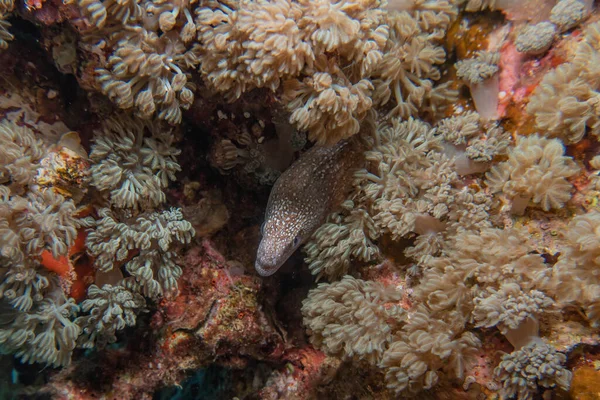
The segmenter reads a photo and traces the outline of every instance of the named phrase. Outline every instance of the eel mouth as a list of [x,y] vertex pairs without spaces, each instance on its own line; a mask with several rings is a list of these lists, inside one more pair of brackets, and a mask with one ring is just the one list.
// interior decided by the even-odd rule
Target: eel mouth
[[259,275],[263,277],[267,277],[272,275],[280,269],[296,250],[298,246],[291,247],[285,250],[282,254],[278,254],[277,256],[273,256],[266,254],[265,249],[262,242],[259,246],[255,263],[255,268]]
[[264,265],[257,260],[255,263],[255,268],[259,275],[263,277],[267,277],[273,275],[279,268],[279,266],[270,266]]
[[297,235],[293,240],[289,241],[278,236],[274,237],[263,237],[258,247],[255,262],[255,268],[259,275],[263,277],[267,277],[272,275],[279,270],[299,247],[302,243],[301,236]]

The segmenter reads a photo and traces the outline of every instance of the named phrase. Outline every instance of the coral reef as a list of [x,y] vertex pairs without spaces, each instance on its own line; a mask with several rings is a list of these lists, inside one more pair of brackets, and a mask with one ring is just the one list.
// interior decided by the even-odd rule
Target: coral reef
[[[159,121],[151,123],[124,115],[120,115],[103,123],[102,128],[94,133],[94,142],[91,147],[90,158],[93,164],[90,168],[91,182],[101,200],[94,215],[82,219],[79,223],[89,231],[85,243],[87,252],[94,260],[96,284],[89,287],[86,300],[81,305],[82,311],[90,314],[78,317],[76,323],[82,327],[83,334],[78,340],[79,345],[88,349],[116,341],[115,332],[136,324],[136,315],[146,307],[144,296],[155,301],[165,296],[175,296],[179,290],[177,280],[182,276],[182,270],[177,261],[178,246],[190,243],[195,232],[191,223],[185,220],[181,209],[173,207],[162,211],[159,207],[167,200],[164,191],[181,169],[175,157],[181,153],[174,146],[174,135],[172,129]],[[162,23],[167,24],[171,14],[166,13]]]
[[12,397],[73,399],[230,398],[245,399],[554,398],[588,396],[596,385],[600,349],[600,238],[600,95],[600,28],[598,2],[578,0],[206,0],[200,1],[0,0],[0,349],[4,382]]
[[[76,396],[87,398],[106,396],[113,399],[122,398],[148,398],[162,386],[179,384],[190,370],[200,369],[215,364],[232,369],[250,368],[253,360],[262,360],[277,363],[295,362],[295,352],[285,353],[283,339],[267,313],[258,302],[261,281],[258,277],[236,272],[233,262],[229,262],[215,249],[212,241],[205,239],[197,246],[185,252],[183,258],[189,271],[180,278],[181,289],[174,298],[162,300],[149,319],[145,318],[149,330],[139,330],[120,347],[110,346],[92,358],[81,357],[68,368],[62,369],[42,391],[51,396]],[[102,292],[91,285],[94,298],[83,306],[90,306],[99,311],[117,301],[123,304],[139,301],[137,296],[130,297],[119,287],[108,288],[105,284]],[[117,313],[113,322],[103,321],[106,327],[102,337],[97,336],[96,340],[110,340],[119,321]],[[90,327],[95,318],[96,311],[77,322]],[[125,324],[130,323],[125,316],[132,310],[122,309]],[[95,384],[87,385],[89,379],[94,380]],[[86,341],[92,338],[84,334]]]
[[[303,309],[312,342],[328,354],[368,360],[372,366],[384,369],[388,389],[400,394],[414,395],[437,384],[441,373],[446,378],[464,379],[479,347],[479,338],[467,330],[469,322],[480,328],[497,328],[511,341],[528,327],[528,320],[551,316],[555,307],[558,296],[552,269],[540,254],[531,253],[532,245],[521,230],[494,228],[489,213],[494,203],[485,193],[463,187],[460,177],[454,171],[458,146],[464,152],[469,139],[479,137],[483,128],[476,112],[441,121],[436,129],[412,120],[380,126],[365,154],[371,166],[356,173],[354,198],[344,204],[343,211],[332,215],[327,223],[319,228],[306,247],[307,261],[312,272],[332,279],[349,272],[353,262],[360,261],[369,264],[381,260],[382,235],[396,241],[417,233],[413,247],[405,247],[404,254],[414,259],[422,271],[422,277],[413,288],[412,301],[420,304],[390,316],[394,305],[378,309],[388,300],[362,291],[372,291],[369,283],[345,276],[339,283],[325,284],[310,292]],[[521,188],[528,191],[525,206],[539,192],[536,201],[547,211],[569,200],[572,185],[566,180],[580,170],[572,158],[564,156],[564,147],[560,141],[533,136],[519,138],[515,147],[508,151],[508,161],[495,164],[487,175],[490,188],[510,196],[517,183],[505,186],[511,179],[507,169],[511,164],[528,170],[521,175],[533,178]],[[536,392],[537,387],[554,387],[553,375],[512,387],[508,356],[498,368],[496,378],[505,383],[505,397]],[[571,374],[562,367],[555,367],[558,386],[567,390]],[[486,159],[489,163],[509,145],[508,136],[495,141],[498,152]],[[564,364],[565,356],[546,346],[545,354],[556,354],[556,364]],[[373,309],[366,320],[351,308]],[[373,327],[384,337],[361,333]],[[390,329],[403,332],[390,336],[386,334]],[[373,341],[361,341],[361,337],[377,339]],[[407,275],[415,274],[414,269],[408,269]],[[518,351],[510,357],[520,358]],[[352,242],[348,237],[352,228]]]
[[[174,242],[190,243],[194,230],[178,209],[163,211],[155,209],[166,200],[163,190],[180,169],[174,158],[180,152],[171,146],[175,136],[161,124],[151,124],[123,115],[107,121],[96,134],[89,161],[80,137],[76,132],[57,132],[40,122],[39,107],[33,107],[16,119],[6,112],[1,122],[0,135],[3,139],[0,173],[0,224],[2,235],[0,299],[3,310],[1,351],[14,354],[24,362],[63,366],[68,365],[76,346],[91,347],[116,341],[115,332],[135,323],[135,315],[144,309],[146,303],[140,292],[156,300],[164,293],[175,293],[181,270],[176,263]],[[31,107],[17,93],[8,107]],[[121,241],[126,225],[131,237],[127,243]],[[88,193],[96,198],[93,205],[89,202]],[[121,264],[113,269],[112,259]],[[126,270],[119,270],[126,261]],[[84,293],[89,285],[88,299]],[[99,269],[94,273],[94,262]],[[82,311],[90,315],[78,315]]]

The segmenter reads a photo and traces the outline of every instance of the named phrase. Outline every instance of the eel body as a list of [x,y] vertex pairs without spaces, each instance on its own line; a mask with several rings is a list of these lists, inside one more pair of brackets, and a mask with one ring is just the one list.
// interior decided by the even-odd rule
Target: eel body
[[352,176],[362,157],[355,140],[346,140],[330,147],[313,147],[292,164],[276,181],[269,196],[262,232],[263,236],[258,249],[255,267],[260,276],[269,276],[276,272],[300,245],[304,243],[325,220],[328,214],[334,210],[346,197],[351,186]]

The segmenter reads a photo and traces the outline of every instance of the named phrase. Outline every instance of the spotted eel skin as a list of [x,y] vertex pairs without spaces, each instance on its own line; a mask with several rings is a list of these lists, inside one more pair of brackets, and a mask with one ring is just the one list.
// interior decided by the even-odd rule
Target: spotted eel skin
[[316,146],[307,151],[280,176],[272,188],[268,202],[262,232],[263,236],[258,249],[255,265],[257,272],[262,276],[269,276],[275,273],[300,245],[304,243],[325,220],[327,216],[345,199],[351,186],[352,175],[360,163],[362,152],[358,151],[358,146],[354,140],[346,140],[330,147]]

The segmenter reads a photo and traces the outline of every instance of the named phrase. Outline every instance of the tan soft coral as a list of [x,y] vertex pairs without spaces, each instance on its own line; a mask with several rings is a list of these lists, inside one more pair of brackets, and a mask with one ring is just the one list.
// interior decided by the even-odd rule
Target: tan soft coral
[[370,262],[377,260],[380,255],[380,251],[374,241],[379,238],[380,233],[369,213],[362,207],[356,204],[352,200],[348,200],[342,204],[342,210],[329,216],[327,221],[313,235],[304,248],[306,255],[305,261],[309,266],[311,273],[319,279],[324,276],[331,278],[337,278],[348,273],[352,263],[357,261]]
[[[462,187],[462,183],[454,168],[454,160],[445,154],[441,134],[423,122],[411,118],[407,121],[392,120],[391,124],[384,124],[380,126],[370,148],[364,153],[368,163],[367,168],[358,171],[355,175],[355,187],[359,201],[367,207],[379,230],[384,233],[389,233],[394,240],[405,237],[412,232],[419,234],[441,232],[463,219],[463,212],[472,216],[468,211],[472,205],[471,212],[488,201],[487,196],[478,194],[476,190]],[[475,225],[482,221],[477,217]]]
[[237,8],[231,8],[224,4],[211,1],[197,11],[198,40],[202,46],[200,71],[208,82],[216,91],[223,92],[229,100],[234,100],[253,88],[264,87],[274,90],[278,88],[282,78],[299,74],[306,64],[311,65],[314,60],[313,49],[304,41],[297,23],[303,14],[299,4],[283,0],[278,0],[273,2],[261,1],[254,2],[242,1]]
[[456,91],[449,90],[446,84],[434,89],[433,81],[440,79],[440,72],[437,66],[445,61],[445,50],[438,44],[456,13],[456,9],[448,2],[413,1],[400,12],[390,12],[387,23],[390,27],[390,37],[385,48],[383,60],[374,73],[374,84],[376,89],[373,98],[377,105],[392,104],[391,115],[402,117],[415,116],[424,108],[436,109],[439,96],[451,99],[457,95]]
[[444,138],[444,147],[447,154],[454,156],[454,165],[456,172],[460,175],[467,175],[486,171],[495,157],[504,154],[510,142],[510,137],[501,127],[493,123],[484,123],[477,112],[467,112],[460,115],[443,119],[437,124],[436,133]]
[[583,307],[593,326],[600,326],[600,281],[598,273],[600,265],[600,212],[593,210],[584,215],[577,216],[569,224],[565,233],[566,245],[562,250],[559,258],[552,271],[552,277],[550,281],[550,288],[556,292],[557,299],[561,306],[567,306],[571,304],[575,304]]
[[148,119],[156,114],[171,124],[181,123],[182,111],[190,107],[194,98],[194,86],[189,80],[189,72],[197,67],[198,61],[194,40],[196,33],[196,28],[191,17],[192,3],[188,1],[166,2],[105,2],[79,0],[78,4],[93,25],[92,29],[82,34],[91,52],[106,51],[110,54],[106,60],[101,60],[99,68],[96,69],[97,81],[101,91],[109,97],[120,109],[134,109],[138,116]]
[[[370,163],[369,168],[356,172],[357,184],[362,192],[360,196],[362,202],[370,205],[372,215],[379,229],[390,234],[396,239],[415,231],[420,231],[418,218],[429,216],[439,221],[449,212],[445,201],[451,196],[449,183],[456,177],[451,168],[451,161],[443,157],[440,151],[440,140],[434,136],[434,131],[426,124],[412,118],[404,122],[394,119],[391,125],[385,125],[378,129],[373,147],[364,154]],[[423,220],[423,227],[432,225]]]
[[440,375],[459,380],[464,378],[464,372],[467,366],[473,359],[480,344],[479,340],[472,332],[463,332],[459,314],[451,311],[442,317],[433,316],[430,310],[425,306],[421,305],[416,307],[407,318],[407,322],[383,356],[380,367],[384,369],[387,387],[399,395],[413,397],[422,391],[430,389],[436,385],[440,379]]
[[0,50],[6,49],[8,46],[8,42],[14,38],[12,34],[8,30],[10,27],[10,23],[6,21],[8,14],[12,12],[14,7],[14,0],[0,0]]
[[353,71],[350,75],[362,78],[369,76],[373,70],[383,58],[382,50],[388,37],[388,27],[384,21],[385,14],[381,8],[382,2],[378,0],[344,1],[318,0],[319,1],[301,0],[300,4],[304,7],[304,14],[298,25],[305,34],[305,40],[313,45],[316,54],[328,54],[337,53],[346,60]]
[[503,356],[501,361],[494,371],[495,377],[502,382],[502,388],[500,392],[501,398],[515,398],[523,400],[531,400],[539,392],[539,388],[545,388],[550,389],[559,386],[564,392],[569,390],[572,374],[569,370],[564,367],[567,358],[564,354],[560,353],[553,347],[540,341],[532,343]]
[[155,114],[172,124],[181,122],[182,111],[190,107],[194,99],[193,86],[188,80],[188,75],[184,72],[197,63],[195,55],[187,49],[177,33],[169,33],[159,36],[142,28],[121,31],[114,45],[114,50],[104,69],[97,69],[98,79],[104,93],[114,101],[117,106],[123,109],[129,109],[135,106],[136,114],[148,120]]
[[[55,257],[66,254],[68,248],[76,238],[75,204],[50,188],[39,188],[38,177],[43,167],[40,163],[51,147],[41,135],[37,135],[28,127],[19,125],[3,119],[0,123],[0,186],[0,236],[9,245],[3,246],[0,252],[0,258],[10,253],[14,262],[21,263],[26,256],[36,257],[47,247]],[[1,266],[8,268],[11,263],[7,262]]]
[[514,283],[503,284],[499,289],[489,288],[479,293],[474,299],[474,306],[473,315],[478,327],[491,327],[496,326],[504,334],[510,330],[515,330],[528,318],[536,317],[544,312],[549,310],[554,303],[553,299],[549,297],[543,292],[535,289],[524,291],[519,284]]
[[395,115],[407,116],[437,110],[456,94],[445,85],[434,89],[433,82],[441,77],[436,65],[445,61],[445,52],[438,44],[456,13],[456,8],[448,2],[413,1],[401,12],[392,12],[387,16],[382,7],[383,3],[377,0],[343,2],[326,0],[292,2],[288,0],[278,0],[273,2],[261,1],[255,2],[243,1],[233,7],[211,1],[197,11],[197,23],[201,48],[201,73],[211,86],[232,101],[253,88],[281,89],[281,95],[292,115],[290,120],[300,128],[308,130],[310,139],[321,144],[331,144],[358,133],[358,124],[374,105],[390,103]]
[[89,157],[93,163],[91,169],[91,184],[108,197],[110,204],[116,208],[135,210],[151,209],[158,206],[167,199],[164,192],[170,181],[175,180],[175,174],[181,170],[175,158],[181,152],[174,147],[174,136],[172,130],[159,122],[151,123],[122,114],[105,121],[101,129],[95,132],[94,140]]
[[377,365],[387,348],[394,338],[393,334],[396,326],[402,323],[405,317],[405,310],[398,304],[402,297],[402,292],[390,286],[386,287],[380,283],[360,280],[346,275],[341,281],[330,284],[321,283],[317,288],[310,291],[308,297],[303,301],[302,310],[304,318],[304,323],[309,331],[311,343],[329,354],[366,361],[373,365]]
[[11,194],[23,194],[29,185],[34,183],[39,166],[39,162],[45,154],[46,150],[43,141],[38,137],[28,128],[23,126],[19,126],[13,122],[4,119],[0,123],[0,154],[0,185],[5,185]]
[[290,121],[300,128],[309,131],[310,139],[321,144],[331,144],[358,132],[358,125],[372,106],[371,97],[373,86],[367,77],[383,57],[382,53],[388,34],[379,1],[355,2],[317,1],[292,2],[285,0],[272,1],[243,1],[233,8],[213,1],[198,10],[197,23],[201,48],[201,72],[211,87],[225,94],[227,99],[234,100],[253,88],[267,88],[275,92],[282,84],[282,97],[291,113]]
[[[459,311],[465,322],[475,317],[483,326],[491,326],[489,317],[483,311],[481,301],[496,292],[506,292],[506,285],[512,285],[510,293],[528,293],[532,290],[543,290],[550,271],[540,254],[530,254],[532,249],[523,233],[515,229],[504,229],[486,228],[477,233],[466,231],[461,232],[446,242],[444,255],[430,259],[426,264],[422,282],[415,290],[416,298],[428,305],[434,312]],[[472,314],[478,304],[480,304],[477,314]],[[489,307],[490,313],[495,311]],[[511,315],[506,313],[507,318]]]
[[572,184],[567,180],[579,172],[579,168],[572,158],[564,155],[565,149],[560,140],[542,138],[536,135],[518,138],[516,147],[509,152],[509,157],[507,161],[494,166],[487,175],[487,183],[492,192],[502,192],[512,200],[512,209],[514,214],[522,214],[530,202],[538,204],[545,211],[562,207],[571,197]]
[[327,223],[320,227],[305,246],[309,268],[320,277],[334,278],[347,273],[352,261],[369,263],[378,259],[379,253],[376,242],[380,236],[387,235],[394,241],[416,237],[414,246],[405,249],[405,254],[421,264],[431,255],[437,254],[445,237],[461,230],[477,230],[490,226],[488,211],[491,207],[492,197],[476,187],[466,187],[457,173],[453,152],[447,157],[443,143],[444,135],[422,121],[411,118],[406,121],[394,119],[379,126],[374,136],[366,139],[369,144],[364,154],[368,165],[354,174],[354,190],[343,211],[331,215]]
[[196,34],[196,28],[191,11],[194,4],[197,3],[197,0],[155,0],[144,3],[146,15],[144,18],[145,23],[152,21],[149,25],[150,29],[155,30],[158,28],[163,32],[168,32],[174,30],[180,30],[180,35],[183,42],[188,43],[194,39]]
[[360,122],[372,105],[371,96],[373,88],[372,82],[364,78],[353,85],[333,60],[327,60],[323,57],[318,60],[317,64],[323,64],[322,72],[318,72],[302,81],[294,79],[285,82],[283,99],[288,102],[288,109],[293,110],[289,120],[301,129],[309,131],[309,138],[321,145],[333,143],[356,134],[360,129]]
[[543,134],[552,137],[559,137],[567,143],[575,143],[582,139],[587,132],[597,136],[600,135],[600,21],[587,27],[585,31],[585,40],[578,43],[571,62],[563,64],[545,75],[538,87],[534,90],[527,107],[527,112],[535,117],[536,124]]
[[321,284],[310,292],[302,307],[305,323],[309,331],[311,343],[327,353],[350,359],[366,361],[367,365],[380,368],[385,374],[388,388],[399,395],[413,395],[425,389],[429,389],[437,384],[441,373],[454,378],[462,378],[468,362],[481,343],[473,333],[463,331],[460,318],[456,312],[448,313],[442,318],[432,317],[430,310],[423,305],[408,311],[401,307],[402,292],[394,287],[345,276],[341,281],[330,284]]
[[568,63],[559,66],[553,71],[547,74],[533,94],[527,107],[527,112],[535,116],[537,127],[548,136],[562,138],[568,143],[575,143],[582,139],[588,129],[588,125],[592,127],[591,133],[596,135],[600,134],[600,126],[595,110],[600,99],[600,94],[589,84],[588,80],[581,76],[576,64]]
[[[297,3],[285,0],[270,1],[258,1],[242,1],[234,8],[215,2],[209,2],[197,11],[198,39],[202,46],[201,61],[201,71],[208,81],[217,91],[224,92],[229,99],[235,100],[243,93],[254,88],[264,87],[275,90],[280,86],[281,80],[322,71],[319,67],[313,70],[313,62],[318,56],[329,57],[340,63],[340,67],[353,64],[359,73],[358,78],[366,75],[382,58],[381,51],[387,39],[387,28],[383,23],[383,12],[378,1],[301,1]],[[329,61],[324,61],[321,68],[327,68]],[[331,57],[334,52],[339,57]]]
[[0,199],[0,239],[4,243],[0,252],[0,299],[5,299],[14,307],[22,311],[29,311],[36,302],[40,301],[43,297],[41,293],[47,290],[51,282],[51,278],[46,271],[42,270],[39,265],[39,256],[44,250],[48,250],[54,258],[67,255],[68,249],[73,243],[77,235],[77,221],[74,216],[76,206],[71,200],[67,200],[50,189],[43,191],[33,189],[28,192],[26,197],[15,195],[6,199]]

